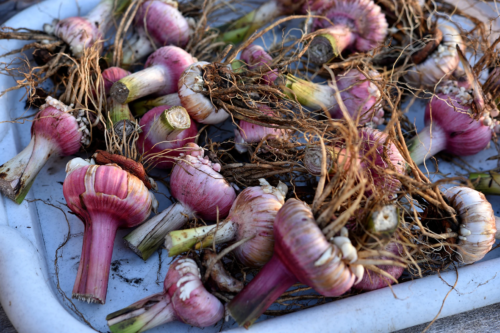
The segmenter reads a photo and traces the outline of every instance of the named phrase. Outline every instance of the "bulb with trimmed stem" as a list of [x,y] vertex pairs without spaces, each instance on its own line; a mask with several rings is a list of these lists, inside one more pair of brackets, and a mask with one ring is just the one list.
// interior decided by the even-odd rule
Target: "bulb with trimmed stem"
[[[381,103],[381,94],[377,86],[370,80],[379,80],[379,74],[375,71],[367,71],[368,77],[356,69],[352,69],[336,76],[336,82],[342,100],[351,118],[355,120],[359,118],[359,124],[363,125],[369,122],[372,122],[378,125],[383,123],[384,112]],[[332,118],[343,119],[343,114],[335,97],[335,90],[328,85],[317,84],[297,78],[292,75],[288,74],[286,78],[286,87],[284,91],[292,100],[296,100],[301,104],[307,107],[315,109],[326,108],[330,114]]]
[[12,200],[19,204],[23,201],[38,174],[43,167],[52,156],[66,156],[74,154],[79,151],[83,143],[87,143],[88,124],[84,123],[80,114],[77,119],[70,112],[70,108],[61,102],[49,96],[41,107],[32,124],[31,131],[31,141],[18,155],[0,166],[0,192]]
[[72,296],[80,300],[105,304],[110,267],[115,236],[118,228],[128,228],[136,226],[145,221],[150,214],[155,200],[152,194],[140,179],[123,170],[115,164],[103,165],[85,165],[80,158],[69,161],[66,169],[67,173],[63,186],[63,193],[68,206],[85,225],[81,258]]
[[221,33],[219,39],[227,43],[239,43],[246,39],[257,30],[280,16],[292,14],[303,6],[306,0],[269,0],[261,5],[260,7],[233,21],[218,28]]
[[191,118],[200,123],[207,124],[217,124],[227,119],[230,115],[223,109],[216,109],[212,103],[210,98],[200,93],[202,91],[208,91],[204,84],[203,73],[204,69],[206,66],[211,64],[207,62],[198,62],[193,64],[188,68],[184,72],[178,83],[178,93],[182,106],[185,107]]
[[[235,138],[235,149],[240,153],[244,153],[248,151],[248,144],[261,142],[263,139],[268,140],[279,139],[283,139],[287,137],[287,131],[284,129],[280,129],[269,127],[262,126],[258,125],[242,120],[239,123],[239,128],[234,130]],[[271,108],[263,104],[259,104],[259,110],[264,114],[270,116],[274,116],[274,113]]]
[[[500,219],[495,216],[491,205],[482,193],[470,188],[462,186],[455,186],[443,191],[443,195],[449,200],[450,204],[458,213],[457,219],[459,223],[458,248],[457,247],[458,256],[458,260],[466,264],[473,263],[482,259],[491,249],[496,239],[500,238],[498,231],[499,226],[498,223]],[[450,228],[449,232],[453,231]]]
[[347,236],[347,230],[344,228],[340,236],[334,238],[332,243],[328,242],[317,225],[310,209],[304,202],[294,199],[289,199],[282,207],[276,217],[274,225],[274,233],[275,241],[273,257],[254,278],[228,305],[228,310],[231,316],[240,324],[248,328],[281,294],[298,281],[312,287],[323,296],[339,296],[346,292],[355,283],[356,277],[360,280],[363,274],[363,267],[355,264],[357,257],[357,252]]
[[271,71],[267,70],[272,63],[272,58],[262,47],[257,45],[252,44],[248,46],[241,52],[240,59],[248,65],[249,70],[253,71],[258,70],[263,74],[262,77],[263,84],[267,84],[268,85],[274,83],[278,76],[277,70],[273,70]]
[[155,48],[167,45],[172,45],[185,48],[190,38],[190,27],[188,22],[177,8],[177,2],[173,1],[157,0],[151,0],[141,3],[134,19],[135,31],[133,35],[129,38],[129,43],[124,47],[122,64],[129,65],[137,61],[153,52]]
[[[406,168],[406,162],[394,143],[391,140],[386,133],[370,128],[363,128],[358,132],[361,140],[360,155],[356,157],[361,168],[364,174],[371,179],[365,193],[369,196],[375,193],[383,193],[392,198],[400,188],[401,184],[397,177],[389,175],[384,171],[390,169],[400,174],[405,174]],[[332,177],[340,168],[347,170],[352,167],[354,161],[349,151],[344,148],[336,146],[326,147],[327,157],[327,171]],[[321,175],[321,161],[322,155],[321,150],[318,146],[307,147],[304,158],[304,165],[310,173],[317,176]]]
[[492,130],[498,129],[498,122],[491,117],[499,114],[497,109],[485,109],[481,118],[477,120],[473,118],[473,112],[474,94],[468,83],[449,81],[438,88],[437,93],[426,106],[424,120],[425,126],[408,144],[408,148],[413,161],[418,165],[442,150],[455,155],[462,156],[473,155],[486,148],[492,137]]
[[89,13],[84,17],[70,17],[59,21],[54,25],[45,24],[44,29],[47,33],[51,33],[60,38],[69,45],[74,56],[79,57],[83,55],[85,49],[92,47],[98,40],[103,40],[106,33],[113,23],[113,17],[117,15],[129,5],[130,0],[101,0],[99,4]]
[[194,142],[197,134],[198,133],[195,122],[191,121],[189,116],[185,109],[181,106],[172,106],[164,105],[153,108],[141,118],[140,125],[142,130],[136,143],[138,150],[143,156],[143,160],[148,162],[156,168],[165,169],[173,168],[174,163],[174,159],[182,153],[182,147],[189,142]]
[[149,220],[125,237],[125,244],[144,260],[150,257],[161,245],[168,232],[178,229],[195,216],[210,221],[226,217],[236,197],[234,189],[223,177],[220,173],[220,165],[209,162],[208,157],[203,158],[204,152],[196,143],[189,143],[184,146],[185,151],[181,153],[172,171],[170,182],[170,191],[172,195],[178,201],[158,215]]
[[135,333],[142,332],[173,321],[180,321],[192,326],[203,328],[214,325],[224,317],[224,306],[218,299],[206,290],[201,281],[200,271],[194,260],[187,257],[182,257],[171,264],[164,281],[164,291],[145,298],[125,308],[110,314],[105,318],[112,333]]
[[[128,104],[122,104],[117,102],[111,98],[107,98],[107,111],[106,122],[109,129],[114,126],[114,133],[121,138],[125,130],[126,135],[136,127],[133,124],[135,119],[130,111]],[[102,77],[104,84],[105,95],[109,96],[112,85],[121,79],[131,74],[130,72],[118,67],[109,67],[102,72]]]
[[442,35],[442,39],[436,49],[421,62],[409,69],[403,77],[409,85],[416,88],[423,87],[433,87],[437,84],[447,79],[457,68],[459,64],[459,57],[457,52],[456,45],[459,45],[462,50],[465,46],[459,32],[456,28],[446,24],[438,24],[437,28],[440,32],[439,36]]
[[[286,136],[286,131],[282,129],[277,129],[258,125],[241,120],[239,124],[239,128],[234,130],[235,136],[235,149],[240,153],[244,153],[248,151],[247,143],[257,143],[264,139],[282,138],[282,137]],[[272,71],[266,71],[266,67],[272,64],[272,57],[260,46],[251,44],[242,51],[240,56],[241,60],[247,64],[250,70],[256,70],[260,68],[262,73],[264,71],[266,72],[262,77],[263,84],[268,85],[274,83],[278,76],[276,70]],[[273,116],[274,114],[270,107],[260,103],[259,108],[265,115]]]
[[277,188],[272,186],[264,179],[260,179],[261,186],[247,188],[240,193],[233,204],[226,220],[217,225],[205,226],[184,230],[172,231],[165,237],[165,247],[169,252],[169,256],[174,256],[192,249],[198,249],[232,241],[238,241],[251,236],[255,236],[233,251],[240,262],[247,266],[254,267],[263,266],[272,256],[274,243],[273,228],[274,221],[277,213],[284,203],[287,190],[286,184],[280,183]]
[[368,52],[379,46],[383,43],[388,31],[388,24],[380,7],[371,0],[333,0],[328,7],[320,14],[327,19],[317,18],[314,19],[312,25],[314,31],[321,29],[326,31],[316,36],[311,42],[308,51],[310,61],[318,65],[326,63],[332,59],[339,56],[345,50],[351,50],[354,52]]
[[188,53],[179,47],[173,46],[164,46],[155,51],[149,56],[144,69],[127,76],[115,83],[111,89],[110,94],[113,99],[122,104],[128,103],[137,99],[151,94],[164,95],[177,92],[178,88],[178,82],[185,69],[195,62],[194,58]]
[[106,96],[109,96],[111,88],[114,83],[127,76],[131,74],[130,72],[126,70],[119,67],[110,67],[102,71],[102,77],[103,79],[105,92]]

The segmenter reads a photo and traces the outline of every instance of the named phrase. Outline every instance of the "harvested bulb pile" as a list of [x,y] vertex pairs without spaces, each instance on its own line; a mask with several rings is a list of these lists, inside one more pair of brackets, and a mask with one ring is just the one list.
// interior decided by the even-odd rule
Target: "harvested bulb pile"
[[[263,315],[282,315],[448,271],[483,260],[499,237],[496,210],[485,195],[500,195],[500,174],[495,168],[500,128],[500,72],[494,42],[479,21],[441,0],[430,5],[417,1],[330,0],[269,0],[252,11],[244,4],[215,0],[177,2],[168,0],[128,1],[101,0],[88,14],[46,23],[43,31],[5,28],[0,38],[32,40],[21,52],[33,52],[33,62],[16,68],[27,79],[4,92],[27,87],[27,105],[38,112],[12,116],[25,147],[12,156],[0,155],[0,193],[14,205],[54,205],[66,213],[71,228],[68,239],[57,249],[54,275],[65,300],[76,299],[71,308],[82,318],[112,332],[143,332],[158,326],[167,330],[181,323],[201,328],[228,325],[250,327]],[[77,301],[105,304],[107,311],[83,306]],[[65,219],[51,219],[51,228],[66,229]],[[456,26],[454,20],[469,20],[469,28]],[[15,72],[3,62],[1,74]],[[125,272],[139,274],[136,280],[125,276]],[[56,241],[42,233],[47,244]]]

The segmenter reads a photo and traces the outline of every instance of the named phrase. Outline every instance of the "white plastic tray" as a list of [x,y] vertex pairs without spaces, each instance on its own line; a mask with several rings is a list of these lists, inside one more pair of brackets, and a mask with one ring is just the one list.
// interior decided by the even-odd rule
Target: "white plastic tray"
[[[92,332],[69,308],[69,304],[58,291],[54,263],[56,250],[65,239],[68,232],[68,225],[62,212],[39,201],[29,202],[34,199],[40,199],[67,210],[62,192],[62,183],[65,177],[64,167],[69,158],[55,158],[44,167],[24,202],[20,206],[5,198],[0,196],[0,302],[19,333]],[[432,320],[439,310],[456,277],[454,272],[441,274],[444,281],[435,276],[401,284],[393,287],[397,299],[388,288],[360,295],[295,313],[261,322],[251,327],[249,332],[293,332],[316,331],[385,332],[405,328]],[[162,290],[162,283],[171,259],[163,252],[161,270],[158,254],[144,262],[124,246],[120,239],[130,231],[124,230],[118,232],[114,248],[113,259],[106,304],[102,305],[89,304],[74,300],[76,307],[97,330],[108,332],[105,316],[144,297]],[[489,253],[484,262],[459,269],[460,278],[456,290],[451,292],[441,313],[442,317],[489,305],[500,301],[500,278],[497,274],[500,266],[500,251]],[[99,0],[79,1],[78,5],[72,1],[54,0],[35,5],[7,21],[5,26],[38,29],[54,18],[62,18],[86,13]],[[66,214],[71,232],[70,240],[58,253],[59,284],[62,291],[70,298],[78,266],[84,225],[74,215]],[[30,135],[30,122],[23,124],[0,123],[0,164],[10,159],[29,143]],[[0,98],[0,121],[10,120],[33,112],[24,110],[23,91],[6,94]],[[496,162],[485,162],[486,158],[497,153],[491,148],[465,160],[486,170],[496,166]],[[202,330],[175,322],[154,329],[150,332],[193,332]],[[0,53],[20,47],[27,42],[1,40]],[[410,119],[416,118],[417,126],[422,126],[423,104],[417,104],[412,109]],[[15,84],[12,78],[0,75],[0,92]],[[439,167],[442,172],[459,173],[464,171],[442,162]],[[158,195],[161,210],[171,204],[164,196]],[[220,322],[215,327],[205,328],[203,332],[215,332],[221,330]],[[495,208],[500,208],[500,198],[489,197]],[[237,327],[234,322],[223,323],[223,330]],[[162,193],[169,193],[163,187]]]

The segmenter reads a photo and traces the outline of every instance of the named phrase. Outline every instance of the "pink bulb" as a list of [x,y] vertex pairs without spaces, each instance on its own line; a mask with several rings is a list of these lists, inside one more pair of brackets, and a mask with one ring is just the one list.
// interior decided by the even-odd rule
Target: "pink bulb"
[[213,164],[209,161],[204,163],[202,158],[197,150],[194,154],[199,156],[186,155],[180,158],[173,169],[171,176],[171,194],[185,206],[189,207],[193,211],[201,218],[209,220],[216,220],[217,216],[217,206],[219,211],[219,218],[225,218],[229,212],[230,208],[236,197],[235,191],[232,187],[214,168],[218,164]]
[[195,141],[198,131],[195,121],[190,121],[190,127],[179,132],[174,133],[163,130],[160,126],[157,127],[153,125],[165,111],[171,108],[169,105],[163,105],[154,108],[149,111],[141,118],[140,123],[142,131],[136,144],[138,149],[143,154],[143,159],[148,160],[155,168],[166,169],[172,168],[175,158],[185,151],[181,149],[185,144]]
[[[359,283],[354,284],[352,288],[359,290],[365,290],[369,291],[383,288],[393,284],[395,282],[393,280],[383,276],[367,269],[362,279]],[[404,271],[403,267],[388,265],[377,265],[378,268],[383,270],[398,280]],[[401,245],[393,242],[388,244],[384,250],[393,253],[394,255],[401,256],[402,252]],[[381,257],[375,259],[388,260],[394,260],[390,257]]]
[[105,93],[108,96],[110,92],[111,88],[114,83],[127,76],[131,74],[130,72],[119,67],[109,67],[102,72],[102,77],[104,81],[104,85]]
[[150,0],[142,3],[134,19],[134,24],[139,27],[142,27],[153,40],[157,46],[173,45],[184,48],[187,44],[190,36],[188,23],[179,10],[170,4],[163,1],[155,0]]
[[63,185],[63,193],[69,208],[81,219],[85,226],[81,259],[73,291],[73,298],[104,304],[106,296],[114,239],[118,228],[129,228],[144,222],[150,214],[152,207],[152,197],[142,181],[115,165],[86,165],[69,171]]

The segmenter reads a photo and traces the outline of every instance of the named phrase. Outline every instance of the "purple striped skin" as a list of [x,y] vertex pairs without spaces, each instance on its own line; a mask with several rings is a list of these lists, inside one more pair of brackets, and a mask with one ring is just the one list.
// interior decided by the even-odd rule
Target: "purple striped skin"
[[[367,291],[380,289],[388,286],[393,284],[394,281],[377,273],[371,271],[367,269],[361,281],[351,287],[354,289]],[[377,267],[385,271],[396,279],[402,276],[404,269],[403,267],[387,265],[378,265]],[[401,252],[402,250],[401,246],[396,243],[389,243],[385,249],[385,251],[388,251],[396,255],[401,256]],[[394,258],[382,257],[379,259],[386,260],[390,260]]]
[[[225,218],[228,214],[232,205],[236,198],[236,194],[232,186],[225,180],[221,174],[214,170],[215,166],[221,167],[217,164],[213,165],[208,159],[203,159],[203,155],[199,156],[199,152],[195,151],[198,156],[186,155],[181,158],[173,169],[171,176],[171,194],[186,207],[190,208],[198,216],[204,219],[212,221],[217,220],[217,206],[219,211],[219,218]],[[197,145],[193,143],[190,145]]]
[[[307,205],[301,201],[294,199],[289,199],[283,206],[277,214],[274,225],[275,243],[274,254],[271,259],[255,277],[228,305],[228,309],[232,317],[240,324],[248,328],[279,296],[297,281],[310,286],[323,296],[339,296],[349,290],[355,282],[355,277],[344,260],[333,260],[342,256],[339,249],[334,245],[328,242],[317,225],[311,211]],[[322,264],[317,265],[318,260],[331,246],[333,250],[333,256]]]
[[189,142],[194,142],[198,131],[195,121],[191,121],[191,127],[178,134],[175,140],[163,138],[161,142],[157,142],[150,136],[148,134],[154,122],[166,109],[170,109],[171,106],[167,105],[161,105],[150,110],[140,119],[140,125],[143,131],[139,136],[139,138],[136,144],[140,153],[142,153],[144,158],[148,158],[148,156],[156,156],[154,159],[154,167],[161,169],[169,169],[173,167],[175,158],[183,151],[179,150],[174,150],[167,153],[164,150],[171,149],[176,149],[182,147]]
[[123,78],[131,74],[130,72],[126,70],[119,67],[109,67],[102,72],[102,76],[104,83],[104,87],[106,96],[109,96],[110,91],[113,84]]
[[128,228],[136,226],[144,221],[149,217],[152,207],[152,203],[150,193],[141,180],[118,167],[114,165],[92,165],[80,167],[68,174],[63,185],[63,193],[69,208],[81,219],[85,226],[81,258],[72,297],[91,302],[105,303],[114,239],[118,228]]
[[135,17],[134,22],[135,26],[140,27],[151,37],[157,46],[162,46],[173,45],[183,48],[188,44],[190,37],[188,21],[184,18],[179,10],[171,5],[159,0],[151,0],[149,1],[145,1],[140,7]]

